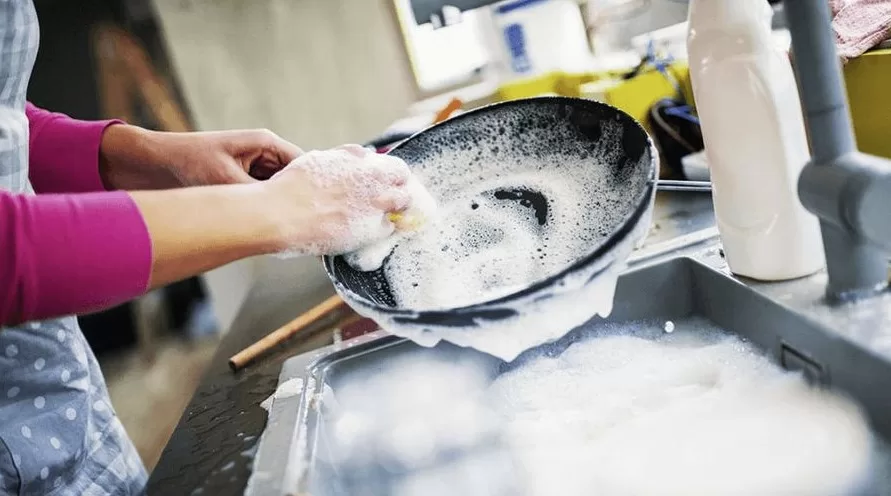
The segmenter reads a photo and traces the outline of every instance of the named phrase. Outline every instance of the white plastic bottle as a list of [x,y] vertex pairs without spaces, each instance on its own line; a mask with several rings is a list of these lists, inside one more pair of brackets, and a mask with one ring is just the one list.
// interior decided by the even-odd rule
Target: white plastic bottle
[[494,64],[498,66],[498,75],[503,81],[507,81],[536,76],[556,71],[569,72],[583,72],[591,68],[592,58],[582,13],[576,0],[506,0],[491,6],[491,22],[494,28],[488,38],[496,56]]
[[819,271],[825,264],[821,235],[817,218],[805,210],[798,198],[797,183],[800,172],[809,159],[809,151],[798,91],[788,55],[776,46],[771,35],[772,10],[766,0],[691,0],[689,15],[688,56],[696,107],[700,119],[713,188],[714,208],[728,266],[736,274],[760,280],[784,280],[805,276]]

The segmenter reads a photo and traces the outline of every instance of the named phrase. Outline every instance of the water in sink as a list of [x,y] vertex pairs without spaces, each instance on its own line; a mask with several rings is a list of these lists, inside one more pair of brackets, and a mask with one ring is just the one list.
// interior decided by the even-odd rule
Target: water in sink
[[677,321],[669,334],[662,322],[602,326],[572,335],[572,339],[529,352],[510,365],[493,366],[491,360],[475,359],[471,353],[465,362],[447,361],[425,353],[387,363],[379,373],[344,383],[326,398],[332,420],[326,436],[325,462],[356,478],[347,494],[364,487],[364,494],[421,495],[455,494],[478,495],[752,495],[842,495],[862,491],[865,483],[886,486],[887,457],[857,406],[838,395],[809,387],[799,376],[780,369],[755,348],[701,319]]

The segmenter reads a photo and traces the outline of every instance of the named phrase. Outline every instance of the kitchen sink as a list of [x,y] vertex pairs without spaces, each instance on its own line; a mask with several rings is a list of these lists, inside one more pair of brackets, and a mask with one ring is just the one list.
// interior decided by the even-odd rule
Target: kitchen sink
[[[722,268],[716,247],[707,245],[656,256],[639,256],[619,279],[613,311],[608,319],[595,318],[556,342],[545,345],[556,353],[599,326],[632,321],[670,322],[700,317],[756,346],[782,368],[799,372],[814,385],[838,390],[861,405],[878,437],[891,440],[891,395],[883,385],[891,383],[891,359],[863,344],[862,339],[833,328],[832,323],[841,321],[835,313],[850,310],[829,309],[822,312],[807,311],[816,303],[801,304],[808,291],[798,291],[793,299],[788,296],[791,286],[748,283],[731,276]],[[298,382],[294,395],[280,395],[273,402],[268,426],[263,436],[248,494],[355,494],[365,475],[338,467],[328,461],[330,399],[353,378],[371,376],[400,357],[423,355],[452,362],[468,359],[487,370],[490,381],[511,366],[494,357],[443,342],[432,348],[423,348],[412,342],[378,332],[306,355],[294,357],[284,365],[279,384]],[[865,493],[876,494],[889,490],[885,481],[879,481]],[[796,287],[807,284],[817,287],[820,283],[800,281]],[[511,494],[510,488],[498,494]],[[373,490],[367,494],[387,493]],[[399,471],[389,470],[390,477]]]

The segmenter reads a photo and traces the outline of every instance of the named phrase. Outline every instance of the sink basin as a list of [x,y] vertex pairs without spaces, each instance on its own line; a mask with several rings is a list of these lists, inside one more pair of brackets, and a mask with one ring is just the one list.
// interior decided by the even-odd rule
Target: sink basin
[[[693,317],[704,319],[758,347],[783,368],[801,372],[812,383],[842,391],[863,407],[875,432],[885,439],[891,439],[891,396],[882,385],[891,382],[891,362],[827,327],[818,320],[773,300],[755,289],[693,258],[682,257],[654,261],[626,272],[619,280],[613,312],[607,320],[596,318],[557,342],[544,346],[565,347],[580,334],[606,322],[649,321],[672,321]],[[381,333],[376,333],[350,342],[340,349],[333,347],[293,358],[284,365],[279,383],[295,379],[303,386],[299,394],[276,398],[271,407],[269,423],[263,437],[247,494],[292,494],[306,492],[323,495],[355,493],[355,476],[326,463],[326,436],[330,434],[326,422],[325,391],[335,392],[353,377],[370,375],[400,357],[424,354],[449,361],[472,359],[489,371],[489,380],[494,379],[507,365],[492,356],[442,343],[433,348],[422,348],[411,342]],[[870,488],[868,494],[884,493],[890,489],[881,481],[882,488]]]

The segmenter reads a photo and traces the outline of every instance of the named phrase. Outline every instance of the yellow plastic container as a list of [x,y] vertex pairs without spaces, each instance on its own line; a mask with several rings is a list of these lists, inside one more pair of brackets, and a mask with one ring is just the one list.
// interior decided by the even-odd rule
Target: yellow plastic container
[[[613,85],[604,85],[603,98],[605,102],[624,111],[645,125],[649,110],[658,100],[669,97],[673,98],[677,97],[675,85],[661,73],[653,69],[648,69],[628,81],[621,81]],[[540,76],[506,83],[499,88],[496,97],[497,101],[509,101],[549,94],[572,97],[582,96],[582,87],[592,82],[605,81],[621,76],[621,73],[612,72],[577,74],[555,72]],[[688,102],[692,101],[692,92],[687,65],[683,63],[676,63],[669,66],[669,70],[680,86],[684,97]]]
[[[606,102],[624,111],[646,126],[648,113],[655,103],[664,98],[677,98],[677,89],[665,75],[655,70],[650,69],[633,78],[605,91]],[[668,69],[678,83],[688,102],[692,100],[685,95],[691,95],[688,69],[686,64],[677,63],[672,65]]]
[[[891,48],[866,53],[845,65],[844,71],[853,123],[859,149],[864,152],[884,157],[891,158],[891,103]],[[624,111],[645,125],[650,108],[661,98],[676,97],[676,89],[664,75],[654,70],[650,69],[636,77],[607,88],[603,93],[606,102]],[[514,100],[548,94],[577,97],[581,95],[580,87],[585,84],[614,77],[615,73],[583,74],[571,74],[556,72],[541,76],[508,83],[500,87],[497,94],[497,101]],[[683,63],[674,63],[669,69],[680,85],[685,101],[695,105],[687,65]]]
[[580,97],[580,85],[597,80],[599,76],[595,74],[576,74],[560,72],[553,72],[544,75],[510,82],[499,87],[497,94],[498,101],[507,101],[521,99],[550,94],[571,97]]
[[859,150],[865,153],[891,158],[891,96],[891,48],[869,52],[848,62],[844,68],[844,72],[853,124]]

